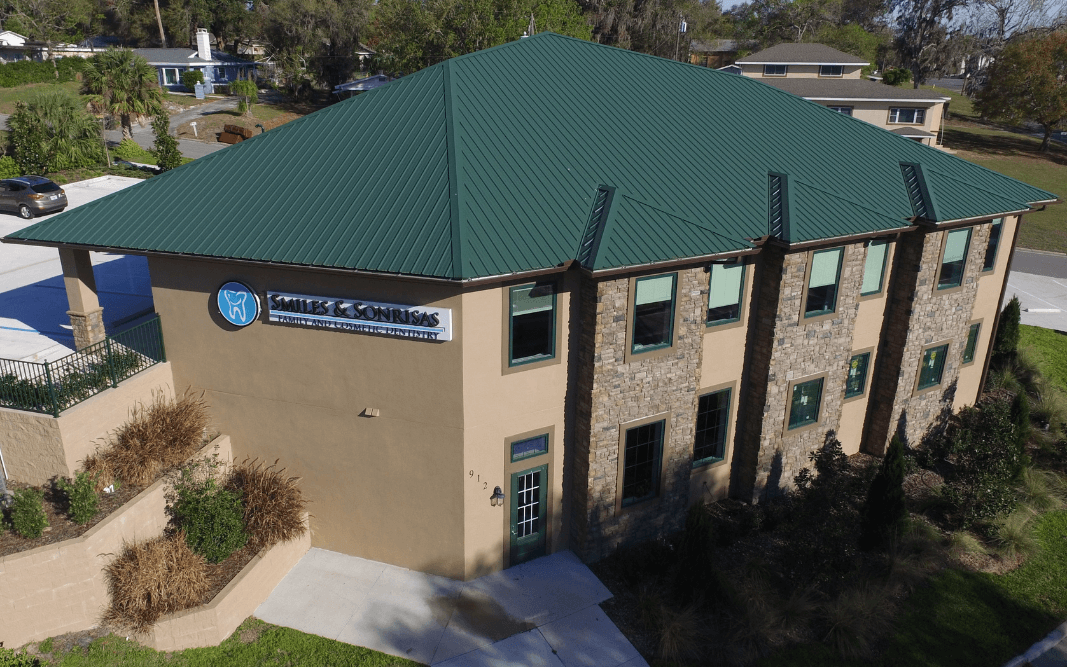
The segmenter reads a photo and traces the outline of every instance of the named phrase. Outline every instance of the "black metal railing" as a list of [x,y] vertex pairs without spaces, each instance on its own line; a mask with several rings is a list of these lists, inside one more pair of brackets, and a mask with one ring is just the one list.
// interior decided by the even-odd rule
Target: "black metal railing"
[[0,358],[0,406],[56,416],[61,412],[77,404],[166,359],[160,321],[157,316],[141,324],[52,362],[28,362]]

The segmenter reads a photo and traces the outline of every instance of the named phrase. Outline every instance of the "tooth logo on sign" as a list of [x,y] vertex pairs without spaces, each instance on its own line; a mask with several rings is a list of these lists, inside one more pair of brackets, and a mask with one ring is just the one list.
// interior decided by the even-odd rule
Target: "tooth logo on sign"
[[243,327],[249,325],[258,318],[260,309],[258,297],[249,287],[241,283],[231,281],[220,287],[217,297],[217,305],[222,316],[230,323],[238,327]]

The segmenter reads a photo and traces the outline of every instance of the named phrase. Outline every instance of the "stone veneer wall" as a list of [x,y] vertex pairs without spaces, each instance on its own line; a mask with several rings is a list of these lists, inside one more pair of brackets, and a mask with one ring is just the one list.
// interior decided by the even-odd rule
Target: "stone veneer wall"
[[[587,279],[583,283],[581,313],[582,328],[577,388],[572,533],[573,545],[585,561],[606,557],[621,544],[650,540],[682,528],[688,503],[689,477],[696,417],[698,372],[701,360],[708,275],[702,268],[677,270],[675,345],[667,354],[626,361],[629,289],[629,277],[599,281]],[[621,482],[618,473],[621,424],[669,412],[669,432],[661,461],[665,471],[658,498],[615,512],[616,493]]]
[[[888,378],[881,391],[895,391],[886,431],[877,432],[872,429],[868,436],[871,446],[887,442],[890,434],[900,432],[908,446],[917,446],[932,427],[936,431],[942,424],[941,418],[951,413],[964,345],[977,291],[978,275],[984,257],[990,225],[973,226],[962,288],[957,290],[939,291],[935,289],[943,236],[948,232],[931,232],[924,235],[912,302],[903,312],[908,314],[905,333],[903,323],[888,333],[890,339],[896,336],[905,341],[900,358],[896,384]],[[913,396],[915,382],[924,347],[941,341],[951,341],[940,388]]]
[[[852,340],[865,259],[864,244],[845,245],[835,316],[805,321],[800,310],[806,287],[805,279],[809,252],[787,253],[782,261],[780,289],[761,292],[759,305],[762,312],[776,311],[773,326],[758,321],[754,348],[766,359],[766,387],[761,390],[756,375],[746,395],[746,417],[743,441],[738,443],[744,451],[744,469],[739,468],[734,495],[746,500],[757,501],[792,487],[794,477],[809,463],[809,454],[824,443],[827,431],[835,428],[840,420],[847,366],[852,350]],[[819,425],[792,433],[783,433],[789,401],[789,382],[826,372]],[[774,288],[767,275],[761,288]]]

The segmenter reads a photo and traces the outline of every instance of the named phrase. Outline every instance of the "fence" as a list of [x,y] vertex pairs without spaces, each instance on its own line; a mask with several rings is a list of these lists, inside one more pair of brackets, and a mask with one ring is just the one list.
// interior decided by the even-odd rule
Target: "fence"
[[57,416],[63,411],[158,363],[165,361],[165,353],[159,317],[150,320],[53,362],[27,362],[0,358],[0,406]]

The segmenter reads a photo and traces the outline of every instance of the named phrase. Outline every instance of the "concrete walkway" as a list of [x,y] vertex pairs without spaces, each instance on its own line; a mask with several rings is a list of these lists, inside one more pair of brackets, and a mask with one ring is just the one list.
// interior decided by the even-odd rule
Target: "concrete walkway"
[[646,662],[597,605],[612,595],[572,552],[561,552],[465,583],[320,549],[311,549],[255,612],[258,619],[431,665],[475,667],[535,666],[558,667],[648,667]]

